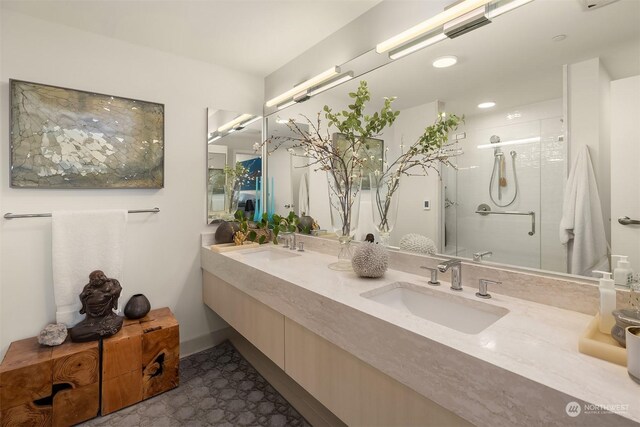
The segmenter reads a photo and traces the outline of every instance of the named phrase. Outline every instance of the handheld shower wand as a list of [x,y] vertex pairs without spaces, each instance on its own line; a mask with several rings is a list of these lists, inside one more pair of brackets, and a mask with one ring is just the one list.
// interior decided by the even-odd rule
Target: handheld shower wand
[[[516,170],[516,158],[517,154],[515,150],[510,151],[510,155],[512,159],[512,165],[515,188],[515,192],[511,201],[505,204],[498,203],[502,201],[502,187],[507,187],[506,172],[506,160],[503,151],[497,146],[494,150],[494,163],[489,184],[489,196],[494,204],[499,207],[507,207],[514,203],[518,194],[518,182]],[[497,203],[493,196],[492,189],[497,169],[498,173],[497,187],[498,195],[498,201]],[[490,139],[490,143],[495,144],[500,143],[500,137],[494,134]]]

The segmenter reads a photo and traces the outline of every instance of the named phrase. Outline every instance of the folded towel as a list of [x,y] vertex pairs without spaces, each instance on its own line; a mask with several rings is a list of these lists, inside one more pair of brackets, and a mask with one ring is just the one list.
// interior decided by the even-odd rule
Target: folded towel
[[560,224],[560,242],[568,246],[569,273],[590,276],[592,270],[606,258],[608,245],[606,238],[600,199],[588,147],[584,146],[578,154],[572,167],[566,184],[563,207],[563,214]]
[[127,210],[104,210],[100,211],[58,211],[52,213],[52,256],[54,295],[56,306],[56,322],[72,327],[84,317],[78,313],[81,307],[79,296],[84,286],[88,281],[89,273],[95,270],[101,270],[109,277],[122,281],[127,214]]

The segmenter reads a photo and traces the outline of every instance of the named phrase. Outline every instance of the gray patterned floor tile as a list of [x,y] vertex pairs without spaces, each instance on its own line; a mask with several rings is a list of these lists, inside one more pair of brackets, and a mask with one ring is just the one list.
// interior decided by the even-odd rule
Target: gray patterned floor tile
[[217,426],[263,426],[267,427],[296,426],[308,427],[308,423],[237,351],[230,343],[226,342],[212,348],[180,360],[180,386],[176,389],[103,417],[99,417],[82,424],[88,427],[164,427],[187,426],[198,427]]

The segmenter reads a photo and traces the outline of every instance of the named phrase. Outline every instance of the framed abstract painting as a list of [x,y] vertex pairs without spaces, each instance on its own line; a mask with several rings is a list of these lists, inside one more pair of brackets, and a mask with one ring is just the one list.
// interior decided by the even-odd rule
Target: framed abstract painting
[[11,154],[10,183],[13,188],[27,188],[156,189],[164,187],[164,104],[155,103],[17,80],[10,80],[10,138]]

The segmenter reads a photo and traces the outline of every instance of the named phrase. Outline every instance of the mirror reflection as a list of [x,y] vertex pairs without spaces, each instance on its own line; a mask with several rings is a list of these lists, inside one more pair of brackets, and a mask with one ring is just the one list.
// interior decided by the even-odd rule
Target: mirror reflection
[[[639,183],[637,168],[616,167],[626,153],[635,153],[639,135],[629,117],[640,116],[636,100],[640,98],[640,31],[640,1],[622,0],[594,10],[583,9],[578,2],[535,1],[461,37],[440,42],[275,113],[267,117],[267,138],[288,133],[291,123],[303,126],[316,123],[320,112],[320,131],[334,137],[338,130],[327,125],[322,106],[329,105],[335,112],[347,108],[361,80],[366,80],[372,96],[365,113],[370,115],[382,108],[385,97],[397,97],[392,108],[401,112],[393,124],[375,137],[391,161],[397,158],[444,112],[466,117],[463,123],[448,136],[451,148],[450,166],[441,166],[424,176],[402,176],[400,181],[398,211],[387,241],[392,246],[424,253],[436,253],[563,273],[587,275],[594,269],[610,270],[610,254],[629,255],[633,265],[640,265],[640,253],[635,236],[616,219],[638,213],[629,211],[630,203],[640,203],[640,195],[624,190],[631,182]],[[328,177],[290,150],[269,150],[268,175],[274,182],[272,195],[275,212],[286,215],[291,210],[312,216],[329,237],[332,232]],[[380,241],[375,188],[370,181],[361,191],[359,218],[355,238],[362,241],[370,232]],[[349,63],[341,65],[342,71],[349,71]]]
[[262,165],[260,152],[256,152],[255,146],[261,139],[261,116],[209,108],[207,111],[208,117],[207,148],[208,157],[207,168],[207,222],[212,223],[221,220],[232,220],[237,210],[242,210],[247,216],[252,218],[256,210],[260,211],[260,194],[259,187],[261,183]]

